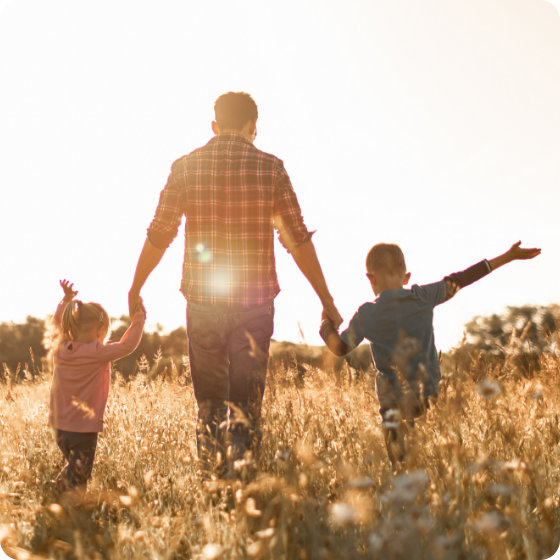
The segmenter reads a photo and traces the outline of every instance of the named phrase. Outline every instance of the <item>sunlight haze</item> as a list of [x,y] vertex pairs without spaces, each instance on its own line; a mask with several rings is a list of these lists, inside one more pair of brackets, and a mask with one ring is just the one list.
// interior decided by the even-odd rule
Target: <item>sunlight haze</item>
[[[84,301],[99,301],[115,318],[127,312],[127,297],[142,244],[174,160],[211,140],[214,100],[227,91],[249,91],[260,108],[255,146],[282,159],[296,191],[307,228],[318,231],[313,238],[329,288],[346,323],[361,304],[374,297],[364,272],[368,249],[380,240],[401,244],[414,283],[427,283],[504,252],[519,238],[526,247],[542,247],[542,256],[495,272],[435,311],[436,344],[445,351],[461,339],[464,324],[474,316],[502,312],[506,305],[557,303],[560,180],[560,17],[556,6],[543,0],[317,1],[272,3],[259,1],[99,1],[95,2],[18,0],[0,3],[0,205],[0,243],[2,258],[0,321],[23,322],[28,314],[42,318],[53,312],[62,295],[58,279],[71,279]],[[308,344],[319,344],[320,302],[285,250],[276,242],[276,259],[281,292],[276,299],[275,339],[299,341],[298,321]],[[151,327],[158,323],[167,331],[185,324],[185,299],[179,291],[184,240],[183,228],[142,291]]]

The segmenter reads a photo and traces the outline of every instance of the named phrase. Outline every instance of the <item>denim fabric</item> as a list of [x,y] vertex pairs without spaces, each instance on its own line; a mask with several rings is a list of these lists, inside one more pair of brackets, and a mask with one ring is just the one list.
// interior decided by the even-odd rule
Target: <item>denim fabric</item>
[[376,391],[380,406],[379,412],[382,418],[382,430],[388,455],[393,467],[396,468],[397,463],[402,463],[406,456],[406,441],[405,437],[415,426],[415,419],[423,416],[430,407],[431,403],[437,398],[433,396],[425,397],[422,391],[416,390],[407,383],[397,382],[390,383],[382,374],[378,373],[375,382]]
[[430,406],[430,400],[434,400],[438,397],[430,396],[425,396],[422,390],[417,387],[417,384],[404,381],[394,380],[392,384],[383,375],[378,372],[375,381],[375,387],[380,406],[379,412],[384,420],[386,413],[391,410],[398,410],[403,419],[409,421],[422,416]]
[[98,436],[97,432],[84,433],[61,430],[57,430],[56,437],[57,445],[67,461],[67,464],[58,476],[58,480],[65,477],[69,487],[73,488],[82,486],[86,486],[92,472],[97,444]]
[[[197,441],[198,453],[204,469],[211,469],[219,450],[225,461],[227,446],[232,446],[230,457],[232,461],[242,458],[259,432],[258,425],[265,386],[270,342],[273,331],[274,307],[273,300],[266,305],[248,308],[238,307],[220,307],[198,304],[189,300],[187,310],[187,331],[189,343],[189,359],[194,392],[199,407],[198,416]],[[226,468],[223,462],[221,469]]]

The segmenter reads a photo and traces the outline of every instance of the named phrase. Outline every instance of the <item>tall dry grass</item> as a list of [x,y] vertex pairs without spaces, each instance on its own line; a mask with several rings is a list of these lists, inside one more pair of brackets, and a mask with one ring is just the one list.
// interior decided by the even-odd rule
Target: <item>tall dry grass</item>
[[[154,379],[147,370],[127,385],[117,376],[111,391],[90,488],[85,499],[56,494],[50,482],[64,465],[47,423],[49,380],[0,386],[0,538],[6,551],[15,558],[92,559],[321,559],[473,559],[492,558],[540,560],[552,556],[559,543],[560,470],[559,465],[559,358],[541,357],[542,368],[532,380],[518,379],[513,369],[482,371],[483,382],[473,383],[471,372],[454,372],[443,381],[440,400],[408,437],[409,457],[403,472],[391,474],[381,434],[378,406],[370,377],[343,375],[338,381],[312,368],[301,387],[295,368],[270,371],[262,421],[264,433],[260,455],[244,466],[245,481],[214,481],[202,489],[197,469],[195,438],[195,399],[185,377],[175,375]],[[472,366],[481,377],[481,363]]]

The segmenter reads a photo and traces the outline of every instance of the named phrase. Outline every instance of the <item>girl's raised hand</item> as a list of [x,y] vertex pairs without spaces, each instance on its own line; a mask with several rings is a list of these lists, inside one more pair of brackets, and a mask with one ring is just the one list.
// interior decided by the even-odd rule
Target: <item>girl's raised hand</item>
[[60,285],[62,288],[64,292],[64,298],[66,301],[70,301],[77,295],[78,291],[73,289],[73,282],[72,284],[68,281],[65,279],[60,281]]

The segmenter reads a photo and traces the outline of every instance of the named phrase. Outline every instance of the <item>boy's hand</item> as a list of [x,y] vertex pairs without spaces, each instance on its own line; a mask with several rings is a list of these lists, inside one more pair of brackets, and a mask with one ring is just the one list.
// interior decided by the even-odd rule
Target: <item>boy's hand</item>
[[69,302],[77,295],[78,291],[73,289],[73,282],[71,285],[69,281],[65,279],[60,281],[60,285],[62,288],[64,292],[64,300],[68,302]]
[[541,248],[521,248],[521,241],[518,242],[513,244],[510,249],[503,254],[489,261],[492,270],[495,270],[500,267],[515,260],[525,260],[532,259],[541,254]]
[[322,320],[328,320],[332,322],[337,331],[339,327],[342,324],[343,320],[334,303],[324,306],[322,313]]
[[519,242],[513,244],[506,254],[507,254],[511,261],[516,260],[523,260],[535,258],[537,256],[541,253],[541,248],[520,248],[521,241],[517,241]]

